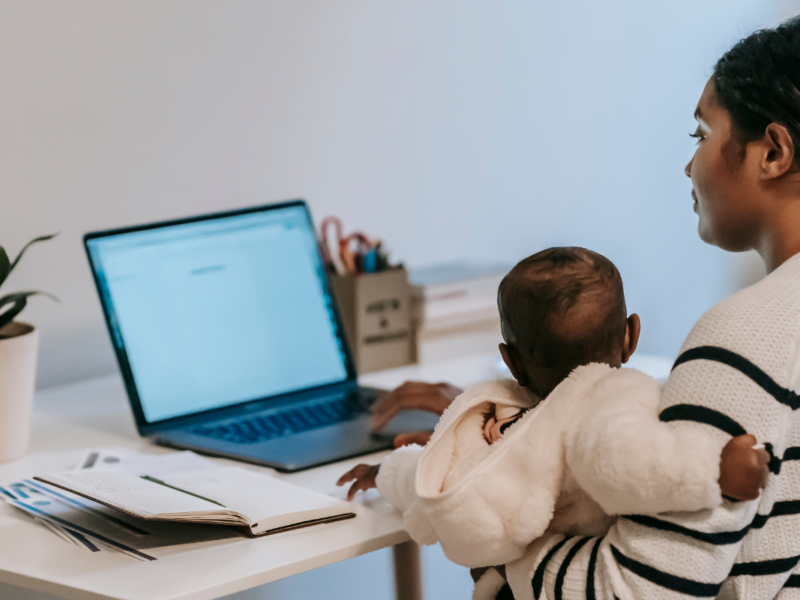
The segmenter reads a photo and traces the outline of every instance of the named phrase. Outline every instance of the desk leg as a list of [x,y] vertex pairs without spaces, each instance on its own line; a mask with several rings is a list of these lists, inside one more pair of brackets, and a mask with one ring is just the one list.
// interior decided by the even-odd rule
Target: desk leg
[[393,554],[396,596],[396,600],[423,600],[420,547],[413,540],[396,545],[392,547]]

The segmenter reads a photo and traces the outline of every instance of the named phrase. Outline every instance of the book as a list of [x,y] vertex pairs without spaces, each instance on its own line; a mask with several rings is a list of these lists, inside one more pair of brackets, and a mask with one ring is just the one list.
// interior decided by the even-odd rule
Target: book
[[162,469],[140,465],[137,471],[101,468],[63,472],[34,477],[34,479],[144,520],[226,525],[243,527],[252,536],[261,536],[322,523],[327,523],[355,517],[348,503],[280,480],[274,477],[237,467],[225,467],[203,460],[207,465],[182,470]]
[[497,292],[500,282],[511,267],[504,263],[485,264],[459,261],[410,270],[410,279],[412,286],[415,318],[422,331],[434,331],[472,325],[478,323],[499,320],[497,305]]

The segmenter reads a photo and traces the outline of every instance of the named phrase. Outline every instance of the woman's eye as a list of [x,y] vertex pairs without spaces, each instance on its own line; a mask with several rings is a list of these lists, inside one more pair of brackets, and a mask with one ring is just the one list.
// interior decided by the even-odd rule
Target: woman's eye
[[698,142],[704,139],[705,139],[705,137],[699,128],[693,133],[690,133],[689,136],[698,140]]

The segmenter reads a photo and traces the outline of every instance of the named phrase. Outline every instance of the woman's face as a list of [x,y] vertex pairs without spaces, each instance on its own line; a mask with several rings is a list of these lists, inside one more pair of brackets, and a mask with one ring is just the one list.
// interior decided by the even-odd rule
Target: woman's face
[[744,145],[735,139],[730,113],[718,103],[713,76],[706,85],[697,106],[695,114],[698,126],[692,137],[697,138],[697,150],[685,169],[685,174],[691,178],[695,212],[699,215],[698,232],[703,241],[729,251],[744,251],[753,248],[761,228],[762,216],[759,209],[757,184],[758,178],[756,170],[755,154],[748,156],[748,145]]

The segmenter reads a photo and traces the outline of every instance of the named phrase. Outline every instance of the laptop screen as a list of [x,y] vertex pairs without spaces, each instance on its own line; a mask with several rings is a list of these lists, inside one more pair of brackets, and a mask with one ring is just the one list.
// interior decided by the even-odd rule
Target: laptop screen
[[117,233],[98,237],[87,236],[86,242],[116,347],[124,350],[145,419],[149,423],[347,380],[348,364],[331,302],[311,220],[302,202],[269,209]]

